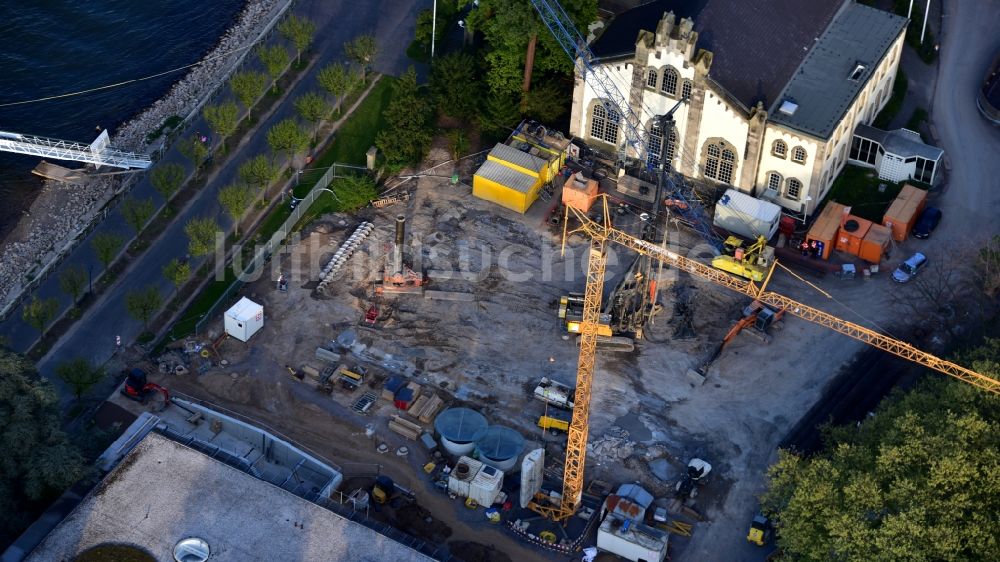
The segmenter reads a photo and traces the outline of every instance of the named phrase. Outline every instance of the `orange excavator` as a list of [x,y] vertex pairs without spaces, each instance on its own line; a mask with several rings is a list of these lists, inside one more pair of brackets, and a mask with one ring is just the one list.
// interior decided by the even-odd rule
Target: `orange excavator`
[[121,394],[131,399],[145,404],[150,396],[159,393],[163,395],[164,406],[169,405],[171,401],[169,392],[166,388],[154,383],[148,382],[147,373],[139,368],[132,368],[127,374],[124,384],[121,390]]

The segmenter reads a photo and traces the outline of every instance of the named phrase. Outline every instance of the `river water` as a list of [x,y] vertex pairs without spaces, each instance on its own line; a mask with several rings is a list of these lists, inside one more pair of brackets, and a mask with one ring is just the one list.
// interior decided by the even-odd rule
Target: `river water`
[[[183,72],[94,93],[43,102],[8,106],[4,104],[73,92],[145,76],[196,62],[214,46],[220,36],[229,28],[245,3],[241,0],[0,0],[0,130],[38,135],[89,143],[95,138],[97,125],[112,131],[166,93]],[[33,200],[42,182],[30,173],[39,158],[0,153],[0,236],[6,235]],[[76,168],[79,164],[59,163]]]

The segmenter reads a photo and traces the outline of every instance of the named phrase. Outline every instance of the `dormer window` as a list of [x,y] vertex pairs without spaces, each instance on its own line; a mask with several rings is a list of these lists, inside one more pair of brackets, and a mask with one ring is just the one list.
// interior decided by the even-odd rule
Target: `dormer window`
[[856,63],[855,67],[849,76],[849,80],[854,81],[859,81],[864,74],[867,67],[861,63]]

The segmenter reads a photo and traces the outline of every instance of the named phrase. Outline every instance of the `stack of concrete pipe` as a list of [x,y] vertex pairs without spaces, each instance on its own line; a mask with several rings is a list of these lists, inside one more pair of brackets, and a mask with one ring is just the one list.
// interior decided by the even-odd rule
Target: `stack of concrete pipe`
[[341,245],[327,264],[322,270],[320,276],[320,282],[317,288],[319,292],[326,294],[328,286],[332,284],[335,276],[360,245],[369,235],[375,228],[373,224],[369,222],[362,222],[345,242]]

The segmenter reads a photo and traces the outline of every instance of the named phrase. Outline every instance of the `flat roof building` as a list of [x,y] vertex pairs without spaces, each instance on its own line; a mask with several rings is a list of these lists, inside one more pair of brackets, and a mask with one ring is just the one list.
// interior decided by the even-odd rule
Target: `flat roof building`
[[228,561],[270,560],[379,561],[426,561],[432,559],[388,537],[155,432],[146,435],[134,448],[25,559],[31,562],[75,559],[81,552],[98,545],[109,543],[131,545],[164,562],[173,560],[173,551],[177,542],[190,537],[198,537],[207,543],[211,551],[211,560]]

